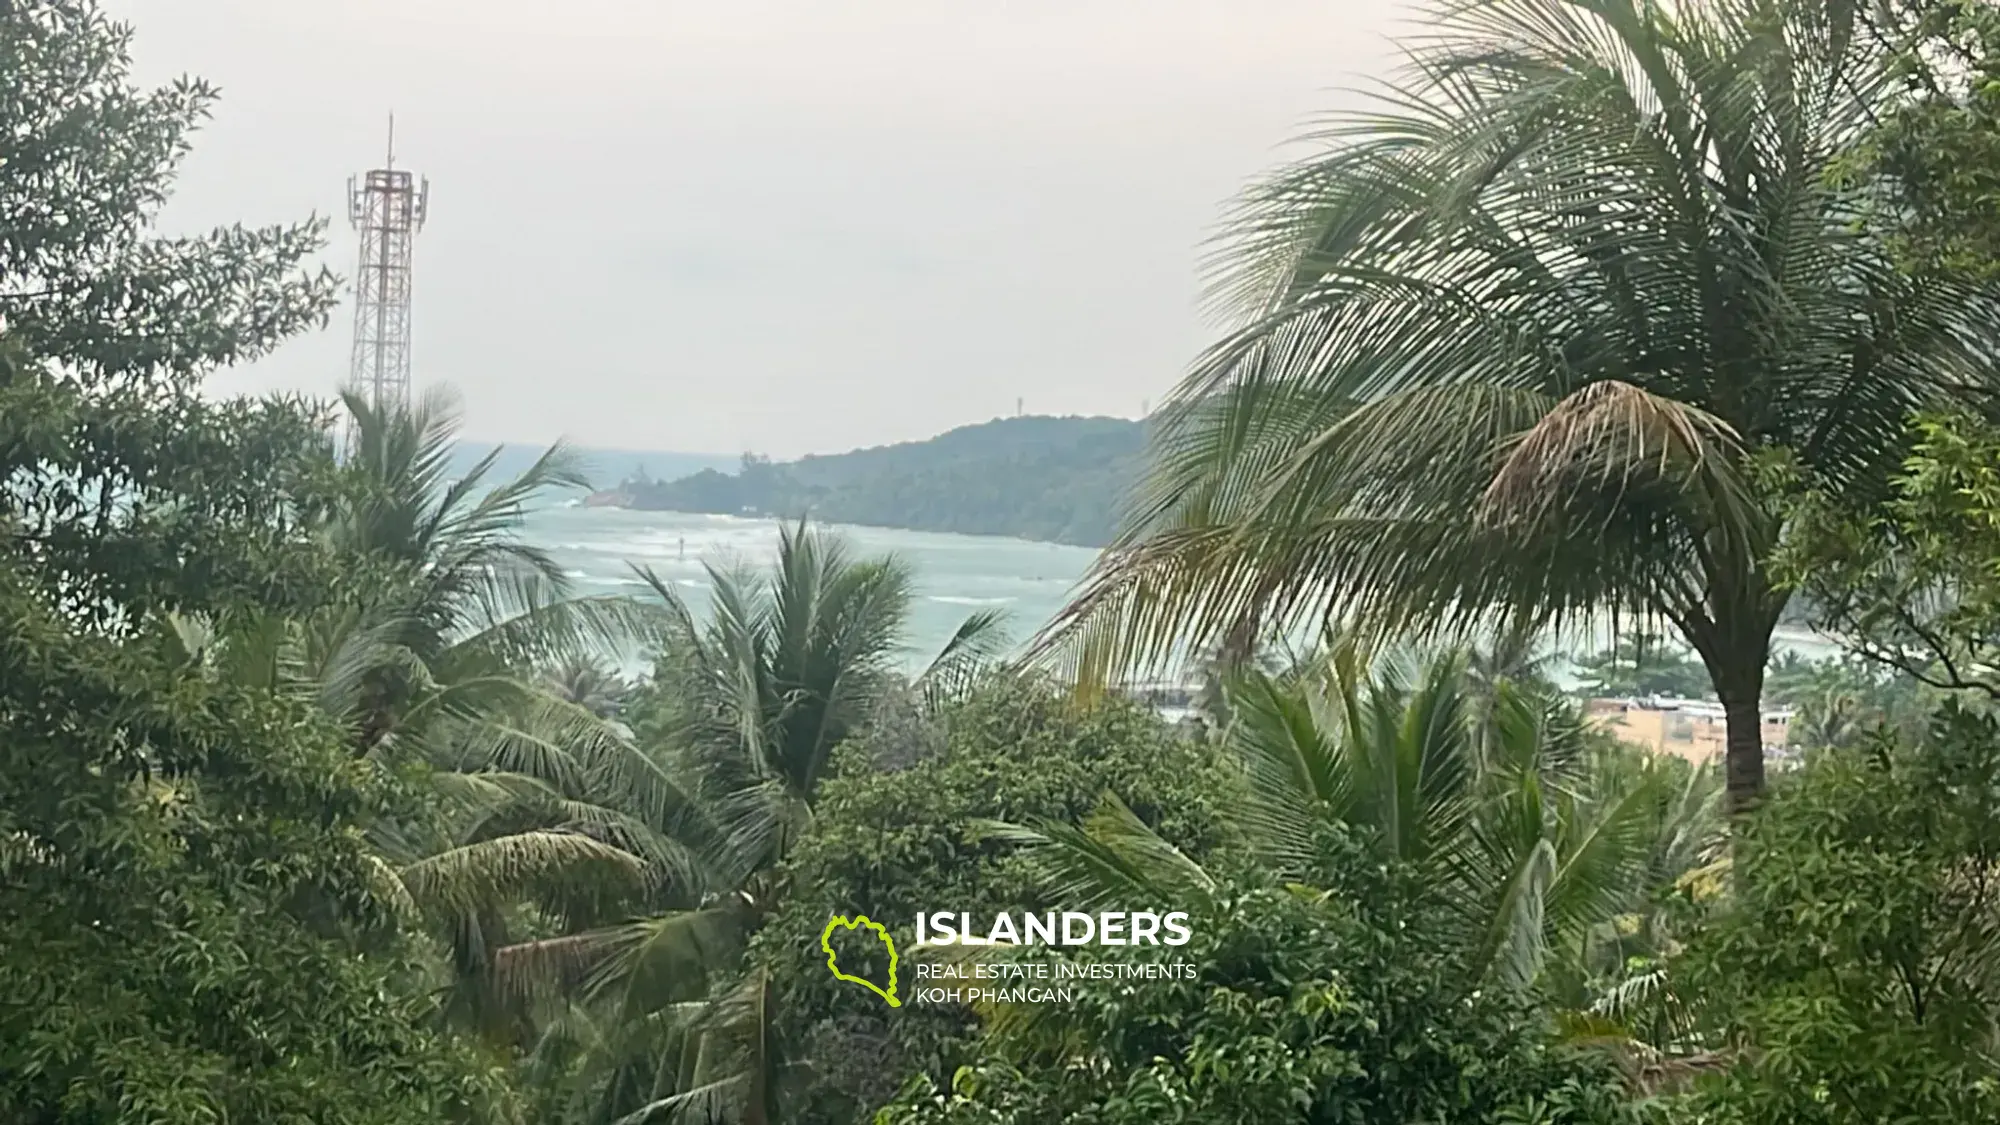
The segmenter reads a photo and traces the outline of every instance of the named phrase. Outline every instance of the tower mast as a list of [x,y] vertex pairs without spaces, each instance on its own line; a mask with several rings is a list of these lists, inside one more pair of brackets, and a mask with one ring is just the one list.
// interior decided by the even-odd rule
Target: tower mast
[[404,406],[410,395],[411,260],[414,237],[426,221],[428,206],[428,180],[415,178],[410,171],[395,168],[394,118],[390,116],[385,164],[348,181],[349,219],[360,234],[359,264],[355,277],[355,310],[349,383],[377,411]]

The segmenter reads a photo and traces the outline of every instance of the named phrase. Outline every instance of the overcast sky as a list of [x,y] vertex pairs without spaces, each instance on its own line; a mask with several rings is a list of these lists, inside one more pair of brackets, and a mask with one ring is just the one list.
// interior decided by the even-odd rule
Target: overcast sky
[[[450,382],[465,396],[468,437],[540,443],[561,435],[596,446],[791,456],[915,438],[1015,411],[1131,415],[1162,397],[1213,329],[1198,318],[1196,256],[1230,195],[1277,160],[1310,117],[1347,100],[1338,90],[1382,69],[1406,4],[1381,0],[352,0],[106,0],[135,26],[141,80],[195,73],[223,87],[219,116],[198,140],[167,218],[171,227],[335,215],[328,261],[351,277],[358,245],[344,218],[346,177],[381,162],[386,114],[396,112],[398,162],[431,178],[433,213],[415,249],[414,373],[417,384]],[[330,392],[345,380],[351,308],[343,306],[329,329],[216,379],[220,389]]]

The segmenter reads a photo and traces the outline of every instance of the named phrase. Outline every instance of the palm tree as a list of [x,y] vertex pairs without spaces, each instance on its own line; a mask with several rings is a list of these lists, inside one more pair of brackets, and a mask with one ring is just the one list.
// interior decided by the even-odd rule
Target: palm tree
[[[1245,671],[1230,686],[1236,720],[1224,741],[1245,782],[1245,796],[1228,811],[1257,868],[1282,885],[1324,886],[1318,829],[1332,823],[1355,830],[1382,860],[1410,870],[1449,906],[1457,924],[1425,939],[1454,944],[1494,987],[1537,991],[1581,1010],[1624,979],[1627,961],[1659,930],[1655,894],[1712,856],[1720,833],[1719,784],[1675,759],[1652,759],[1594,742],[1561,715],[1557,699],[1479,683],[1462,654],[1366,658],[1348,645],[1317,666],[1280,676]],[[1219,882],[1108,797],[1104,808],[1082,825],[992,826],[997,835],[1028,846],[1062,900],[1098,904],[1168,901],[1199,905]],[[1487,691],[1496,692],[1491,711],[1481,706]],[[1036,1012],[1006,1017],[1034,1023]]]
[[1496,694],[1503,683],[1531,691],[1553,690],[1554,682],[1550,677],[1550,667],[1557,657],[1547,646],[1546,639],[1518,620],[1512,627],[1493,635],[1485,644],[1469,649],[1466,655],[1468,675],[1489,694]]
[[353,392],[344,397],[357,437],[344,468],[351,487],[331,520],[330,535],[341,550],[381,567],[355,595],[350,614],[333,624],[328,651],[345,653],[359,681],[355,702],[358,746],[365,752],[396,734],[400,724],[434,714],[475,715],[495,695],[513,700],[539,690],[531,670],[596,659],[656,641],[666,623],[658,611],[631,597],[576,595],[561,569],[521,534],[521,522],[534,498],[552,489],[588,487],[573,453],[558,442],[514,480],[488,482],[497,449],[454,478],[452,453],[459,425],[455,402],[448,391],[432,390],[413,404],[375,407]]
[[[896,685],[915,578],[905,564],[893,558],[855,559],[844,542],[802,523],[781,530],[776,567],[767,573],[741,566],[708,568],[714,608],[709,622],[700,625],[674,588],[647,571],[641,574],[667,604],[677,623],[655,677],[658,707],[649,735],[684,754],[686,776],[699,778],[734,866],[744,873],[768,868],[787,853],[808,819],[819,782],[828,774],[833,751],[871,715]],[[970,616],[914,682],[919,690],[934,696],[961,688],[969,672],[994,653],[1001,616],[989,610]]]
[[1041,644],[1089,681],[1244,631],[1330,616],[1370,629],[1473,630],[1500,615],[1541,627],[1608,612],[1675,629],[1698,654],[1727,715],[1727,786],[1733,808],[1745,808],[1763,789],[1759,702],[1772,629],[1787,601],[1763,565],[1784,527],[1769,481],[1802,478],[1848,505],[1881,497],[1912,410],[1992,387],[1990,349],[2000,334],[1993,304],[1948,282],[1902,274],[1866,219],[1880,195],[1840,177],[1841,161],[1889,94],[1881,45],[1851,29],[1856,5],[1827,0],[1488,0],[1442,7],[1404,75],[1369,111],[1335,121],[1327,150],[1252,190],[1218,255],[1217,295],[1241,324],[1201,358],[1159,420],[1152,471],[1122,532]]
[[582,482],[572,457],[558,444],[516,479],[489,483],[492,454],[455,478],[450,465],[457,421],[449,394],[435,390],[412,405],[377,408],[349,394],[356,438],[331,503],[314,513],[318,530],[346,562],[350,579],[321,610],[299,621],[267,615],[220,622],[169,616],[162,631],[183,657],[221,680],[308,697],[350,730],[358,756],[426,779],[436,799],[413,815],[370,824],[384,894],[444,940],[449,959],[450,1012],[463,1021],[501,1038],[526,1035],[525,1011],[495,981],[497,952],[529,936],[603,924],[641,893],[688,866],[673,846],[631,809],[645,800],[664,804],[659,770],[606,715],[618,681],[598,670],[604,652],[631,648],[663,635],[665,614],[630,598],[577,598],[558,569],[522,536],[521,519],[538,493]]
[[596,654],[574,654],[542,673],[542,686],[556,696],[582,707],[601,718],[613,718],[620,712],[632,693],[634,685],[610,667],[602,657]]
[[676,861],[629,922],[567,933],[501,950],[502,991],[515,995],[567,994],[575,1002],[547,1028],[536,1057],[547,1069],[565,1072],[574,1097],[568,1112],[582,1120],[773,1120],[793,1069],[784,1063],[770,983],[759,971],[742,972],[747,942],[787,893],[782,863],[810,821],[820,786],[835,768],[834,751],[889,699],[911,689],[934,706],[962,691],[998,644],[1000,617],[990,612],[971,616],[913,681],[899,673],[913,590],[912,572],[895,558],[856,559],[843,541],[802,523],[782,530],[775,567],[709,566],[712,609],[702,622],[671,585],[642,570],[674,619],[651,681],[626,708],[644,758],[657,771],[628,799],[607,792],[593,798],[646,825],[656,850]]

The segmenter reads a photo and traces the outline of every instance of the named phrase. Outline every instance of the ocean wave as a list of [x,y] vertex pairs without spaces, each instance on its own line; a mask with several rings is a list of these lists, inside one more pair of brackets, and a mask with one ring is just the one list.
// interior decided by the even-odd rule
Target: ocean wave
[[990,597],[986,598],[954,595],[927,595],[924,600],[946,604],[972,607],[979,606],[997,606],[1011,604],[1017,599],[1011,597]]

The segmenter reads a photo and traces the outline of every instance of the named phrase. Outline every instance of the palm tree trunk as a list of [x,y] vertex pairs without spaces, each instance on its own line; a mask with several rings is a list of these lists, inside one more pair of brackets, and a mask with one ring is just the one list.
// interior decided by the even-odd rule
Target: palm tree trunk
[[1725,714],[1724,764],[1726,809],[1732,820],[1753,809],[1761,798],[1765,784],[1761,698],[1772,630],[1785,600],[1765,588],[1752,572],[1753,591],[1747,593],[1738,586],[1718,584],[1719,595],[1712,595],[1716,611],[1713,618],[1682,618],[1683,634],[1701,655]]
[[1746,691],[1720,691],[1725,713],[1725,794],[1728,813],[1734,817],[1752,809],[1764,791],[1765,769],[1762,733],[1761,684]]

